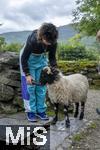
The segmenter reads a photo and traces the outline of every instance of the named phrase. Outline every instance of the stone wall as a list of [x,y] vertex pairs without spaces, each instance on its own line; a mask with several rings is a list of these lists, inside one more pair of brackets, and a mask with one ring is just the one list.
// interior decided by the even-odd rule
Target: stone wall
[[10,52],[0,52],[0,113],[12,113],[17,112],[23,109],[23,105],[21,96],[20,83],[20,77],[19,66],[18,55],[16,53]]
[[[88,82],[89,80],[90,87],[99,88],[100,86],[100,75],[97,70],[97,66],[93,66],[95,67],[88,67],[84,68],[79,71],[78,71],[75,73],[80,73],[88,77]],[[64,74],[68,75],[71,73],[70,72],[69,72],[68,72]],[[72,74],[75,72],[73,72],[72,71],[71,74]]]
[[92,67],[94,68],[86,68],[84,71],[84,69],[80,72],[83,74],[87,76],[91,87],[94,86],[96,89],[96,87],[99,88],[100,86],[100,74],[98,73],[97,66]]
[[75,61],[77,62],[73,61],[69,62],[65,61],[67,62],[61,62],[63,61],[59,62],[58,66],[59,64],[59,67],[65,75],[69,75],[75,73],[80,73],[87,76],[90,84],[90,87],[100,88],[100,74],[98,72],[98,67],[100,67],[97,61],[89,61],[85,60],[87,61]]
[[[20,82],[19,62],[19,58],[17,54],[13,52],[0,52],[0,113],[12,113],[17,112],[23,110],[23,103],[21,95]],[[96,65],[89,67],[85,67],[78,72],[80,72],[86,75],[89,79],[91,85],[99,85],[100,87],[100,75],[97,74],[97,72]],[[66,71],[68,72],[64,74],[70,74],[74,72]],[[70,64],[69,67],[70,69]]]

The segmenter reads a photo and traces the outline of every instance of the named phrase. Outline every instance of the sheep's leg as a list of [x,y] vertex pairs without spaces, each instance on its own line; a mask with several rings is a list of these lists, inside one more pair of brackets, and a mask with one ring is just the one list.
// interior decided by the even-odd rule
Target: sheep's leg
[[74,117],[77,118],[79,111],[79,103],[77,103],[79,102],[75,103],[75,110]]
[[52,124],[56,124],[56,123],[58,120],[58,103],[55,103],[54,106],[55,115],[53,119]]
[[68,112],[68,106],[65,106],[64,104],[64,108],[65,120],[65,124],[67,128],[70,127],[70,122]]
[[84,112],[85,106],[85,102],[81,102],[81,111],[80,115],[79,120],[82,120],[84,117]]

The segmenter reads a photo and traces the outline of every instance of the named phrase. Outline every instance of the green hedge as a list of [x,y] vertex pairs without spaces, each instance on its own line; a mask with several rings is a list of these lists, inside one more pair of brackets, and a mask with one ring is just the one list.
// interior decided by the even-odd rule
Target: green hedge
[[60,68],[63,72],[67,73],[68,72],[74,72],[75,73],[87,68],[96,68],[98,64],[98,62],[96,61],[83,60],[80,60],[76,61],[58,61],[58,62],[59,70]]
[[90,49],[86,49],[86,47],[84,45],[80,44],[72,45],[74,44],[70,45],[72,44],[59,44],[58,47],[57,51],[57,55],[60,60],[80,60],[84,59],[93,60],[97,60],[98,58],[98,52],[96,50]]

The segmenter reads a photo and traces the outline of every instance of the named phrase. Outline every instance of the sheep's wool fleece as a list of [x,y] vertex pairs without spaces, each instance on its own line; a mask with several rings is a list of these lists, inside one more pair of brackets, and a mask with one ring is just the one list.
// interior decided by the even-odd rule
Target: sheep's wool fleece
[[67,105],[70,103],[81,102],[81,101],[86,102],[87,96],[87,94],[89,86],[87,78],[83,75],[79,74],[75,74],[67,76],[65,76],[60,73],[60,78],[57,82],[56,80],[53,84],[47,86],[48,88],[48,94],[51,101],[51,103],[61,103]]

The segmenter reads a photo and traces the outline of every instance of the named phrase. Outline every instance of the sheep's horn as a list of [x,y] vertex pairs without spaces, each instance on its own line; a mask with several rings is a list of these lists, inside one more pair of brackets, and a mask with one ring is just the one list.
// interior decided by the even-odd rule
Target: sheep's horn
[[42,69],[47,71],[47,74],[50,74],[51,72],[51,71],[50,67],[45,67]]
[[51,72],[51,70],[48,66],[47,70],[48,68],[47,73],[48,74],[52,73]]

